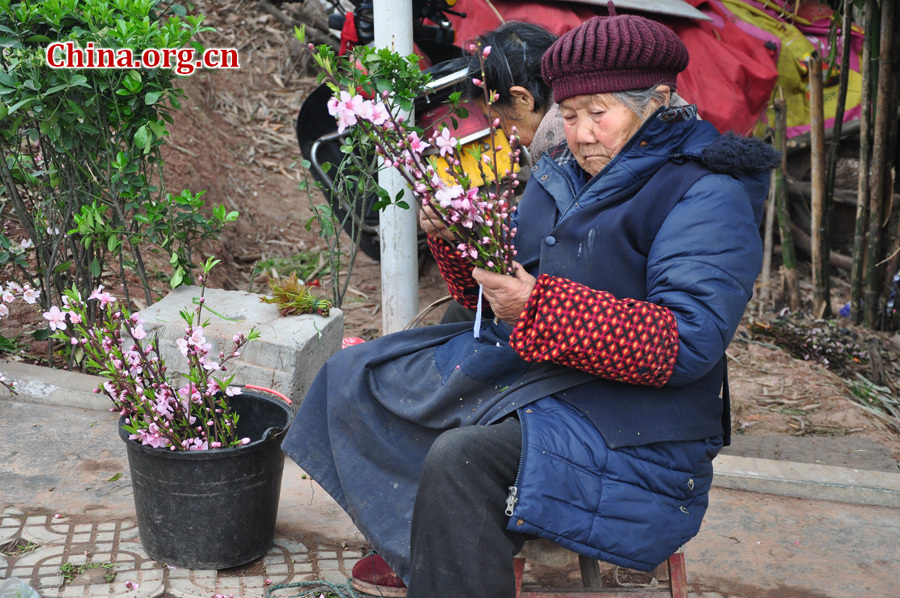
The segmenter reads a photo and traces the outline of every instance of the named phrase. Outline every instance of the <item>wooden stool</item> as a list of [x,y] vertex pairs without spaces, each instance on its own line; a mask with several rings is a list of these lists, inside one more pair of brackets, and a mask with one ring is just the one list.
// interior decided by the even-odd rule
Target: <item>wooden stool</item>
[[[514,566],[516,585],[516,598],[659,598],[664,595],[673,598],[688,598],[683,546],[672,555],[653,572],[653,578],[669,580],[669,586],[656,588],[605,588],[602,582],[598,561],[578,554],[578,560],[583,584],[582,588],[531,588],[527,590],[521,589],[526,559],[529,552],[529,544],[540,543],[539,551],[546,552],[562,551],[567,559],[571,552],[546,540],[532,540],[527,543],[523,551],[514,557]],[[559,558],[558,554],[550,559]],[[555,548],[549,550],[548,545]]]

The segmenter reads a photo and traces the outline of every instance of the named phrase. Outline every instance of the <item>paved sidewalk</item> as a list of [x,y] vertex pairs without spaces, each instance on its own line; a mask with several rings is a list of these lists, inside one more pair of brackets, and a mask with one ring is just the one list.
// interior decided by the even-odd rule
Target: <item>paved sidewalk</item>
[[[264,558],[243,567],[218,572],[172,569],[150,559],[141,548],[136,527],[126,455],[113,417],[82,396],[91,377],[61,373],[40,392],[14,398],[0,397],[0,578],[19,577],[35,587],[43,598],[84,597],[210,598],[217,594],[251,598],[265,596],[267,579],[275,584],[313,580],[345,583],[354,563],[367,552],[366,542],[339,507],[291,461],[286,462],[274,547]],[[900,473],[876,446],[849,449],[855,455],[872,449],[868,459],[845,467],[846,445],[836,444],[815,447],[816,464],[769,458],[760,447],[732,450],[720,466],[703,530],[686,547],[687,574],[692,596],[738,598],[839,598],[859,596],[893,598],[900,596],[900,509],[890,507],[900,494]],[[115,563],[113,582],[103,579],[104,569],[92,569],[67,584],[59,569],[64,564]],[[541,567],[535,567],[525,579],[545,581]],[[67,386],[74,401],[79,407],[64,406]],[[290,596],[294,591],[279,591],[275,596]],[[803,460],[802,447],[797,445],[795,454]],[[816,500],[817,495],[841,500]],[[129,590],[126,581],[140,586]],[[756,470],[740,470],[749,464]]]
[[[317,543],[313,540],[295,541],[278,536],[273,547],[254,567],[242,567],[229,571],[172,569],[150,559],[141,547],[138,530],[133,519],[99,523],[75,523],[84,519],[46,515],[27,515],[19,509],[7,508],[0,522],[0,546],[16,538],[37,546],[16,558],[0,557],[0,577],[15,577],[28,581],[44,598],[115,597],[154,598],[168,596],[183,598],[210,597],[218,593],[237,597],[264,596],[267,578],[272,584],[311,578],[339,584],[345,584],[354,563],[365,553],[358,549],[346,549]],[[65,579],[61,572],[62,563],[78,566],[88,563],[113,563],[115,567],[94,569],[64,585]],[[115,579],[110,582],[103,577],[109,571],[115,572]]]

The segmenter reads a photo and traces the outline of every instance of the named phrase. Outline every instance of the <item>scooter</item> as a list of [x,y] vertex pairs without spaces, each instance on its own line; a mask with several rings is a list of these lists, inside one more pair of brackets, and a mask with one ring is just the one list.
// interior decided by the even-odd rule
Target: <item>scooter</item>
[[[354,230],[361,230],[359,248],[368,256],[376,260],[380,258],[379,213],[372,208],[378,198],[374,193],[354,207],[334,192],[334,180],[330,174],[345,156],[339,151],[346,133],[338,133],[335,119],[328,113],[327,104],[332,91],[322,83],[302,103],[297,119],[296,132],[302,156],[310,163],[310,173],[321,186],[338,221],[344,222],[346,232],[352,235]],[[427,91],[414,101],[415,124],[426,130],[426,137],[433,135],[436,128],[449,121],[450,110],[445,103],[458,84],[471,75],[460,48],[453,46],[454,32],[447,14],[466,16],[451,9],[456,0],[418,0],[413,3],[414,12],[414,43],[417,51],[430,66],[425,69],[433,77]],[[329,27],[342,31],[341,48],[345,49],[350,41],[354,43],[372,43],[374,32],[371,4],[359,3],[352,12],[329,16]],[[470,155],[466,150],[481,145],[485,152],[492,146],[489,122],[477,107],[471,105],[466,118],[454,117],[457,125],[454,134],[463,146],[463,156]],[[424,234],[419,234],[420,255],[427,251]],[[472,173],[478,173],[477,164],[472,164]]]

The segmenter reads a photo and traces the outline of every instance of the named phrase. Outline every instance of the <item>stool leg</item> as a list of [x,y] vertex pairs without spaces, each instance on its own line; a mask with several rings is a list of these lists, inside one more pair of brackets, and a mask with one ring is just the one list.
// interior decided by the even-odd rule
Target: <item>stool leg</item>
[[603,585],[598,561],[583,555],[578,555],[579,566],[581,573],[583,586],[586,588],[598,588],[603,587]]
[[672,598],[688,598],[688,590],[687,586],[685,562],[683,549],[679,549],[677,552],[670,556],[668,560]]
[[516,594],[515,593],[516,598],[520,598],[521,596],[523,578],[526,558],[516,557],[513,559],[514,563],[514,570]]

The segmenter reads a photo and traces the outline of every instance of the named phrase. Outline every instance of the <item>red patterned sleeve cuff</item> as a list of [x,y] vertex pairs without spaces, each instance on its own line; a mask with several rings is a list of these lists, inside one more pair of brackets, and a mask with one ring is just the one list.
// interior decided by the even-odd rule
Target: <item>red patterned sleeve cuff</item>
[[448,287],[449,292],[456,301],[466,308],[474,310],[477,306],[477,284],[472,277],[474,266],[470,261],[460,255],[458,251],[448,242],[440,238],[428,236],[427,239],[429,247],[436,261],[441,275]]
[[551,361],[561,365],[578,369],[601,377],[626,383],[661,387],[668,381],[674,370],[678,354],[678,336],[676,320],[670,310],[652,303],[627,299],[619,300],[608,292],[595,290],[567,279],[541,274],[525,308],[517,321],[509,341],[512,348],[526,361]]

